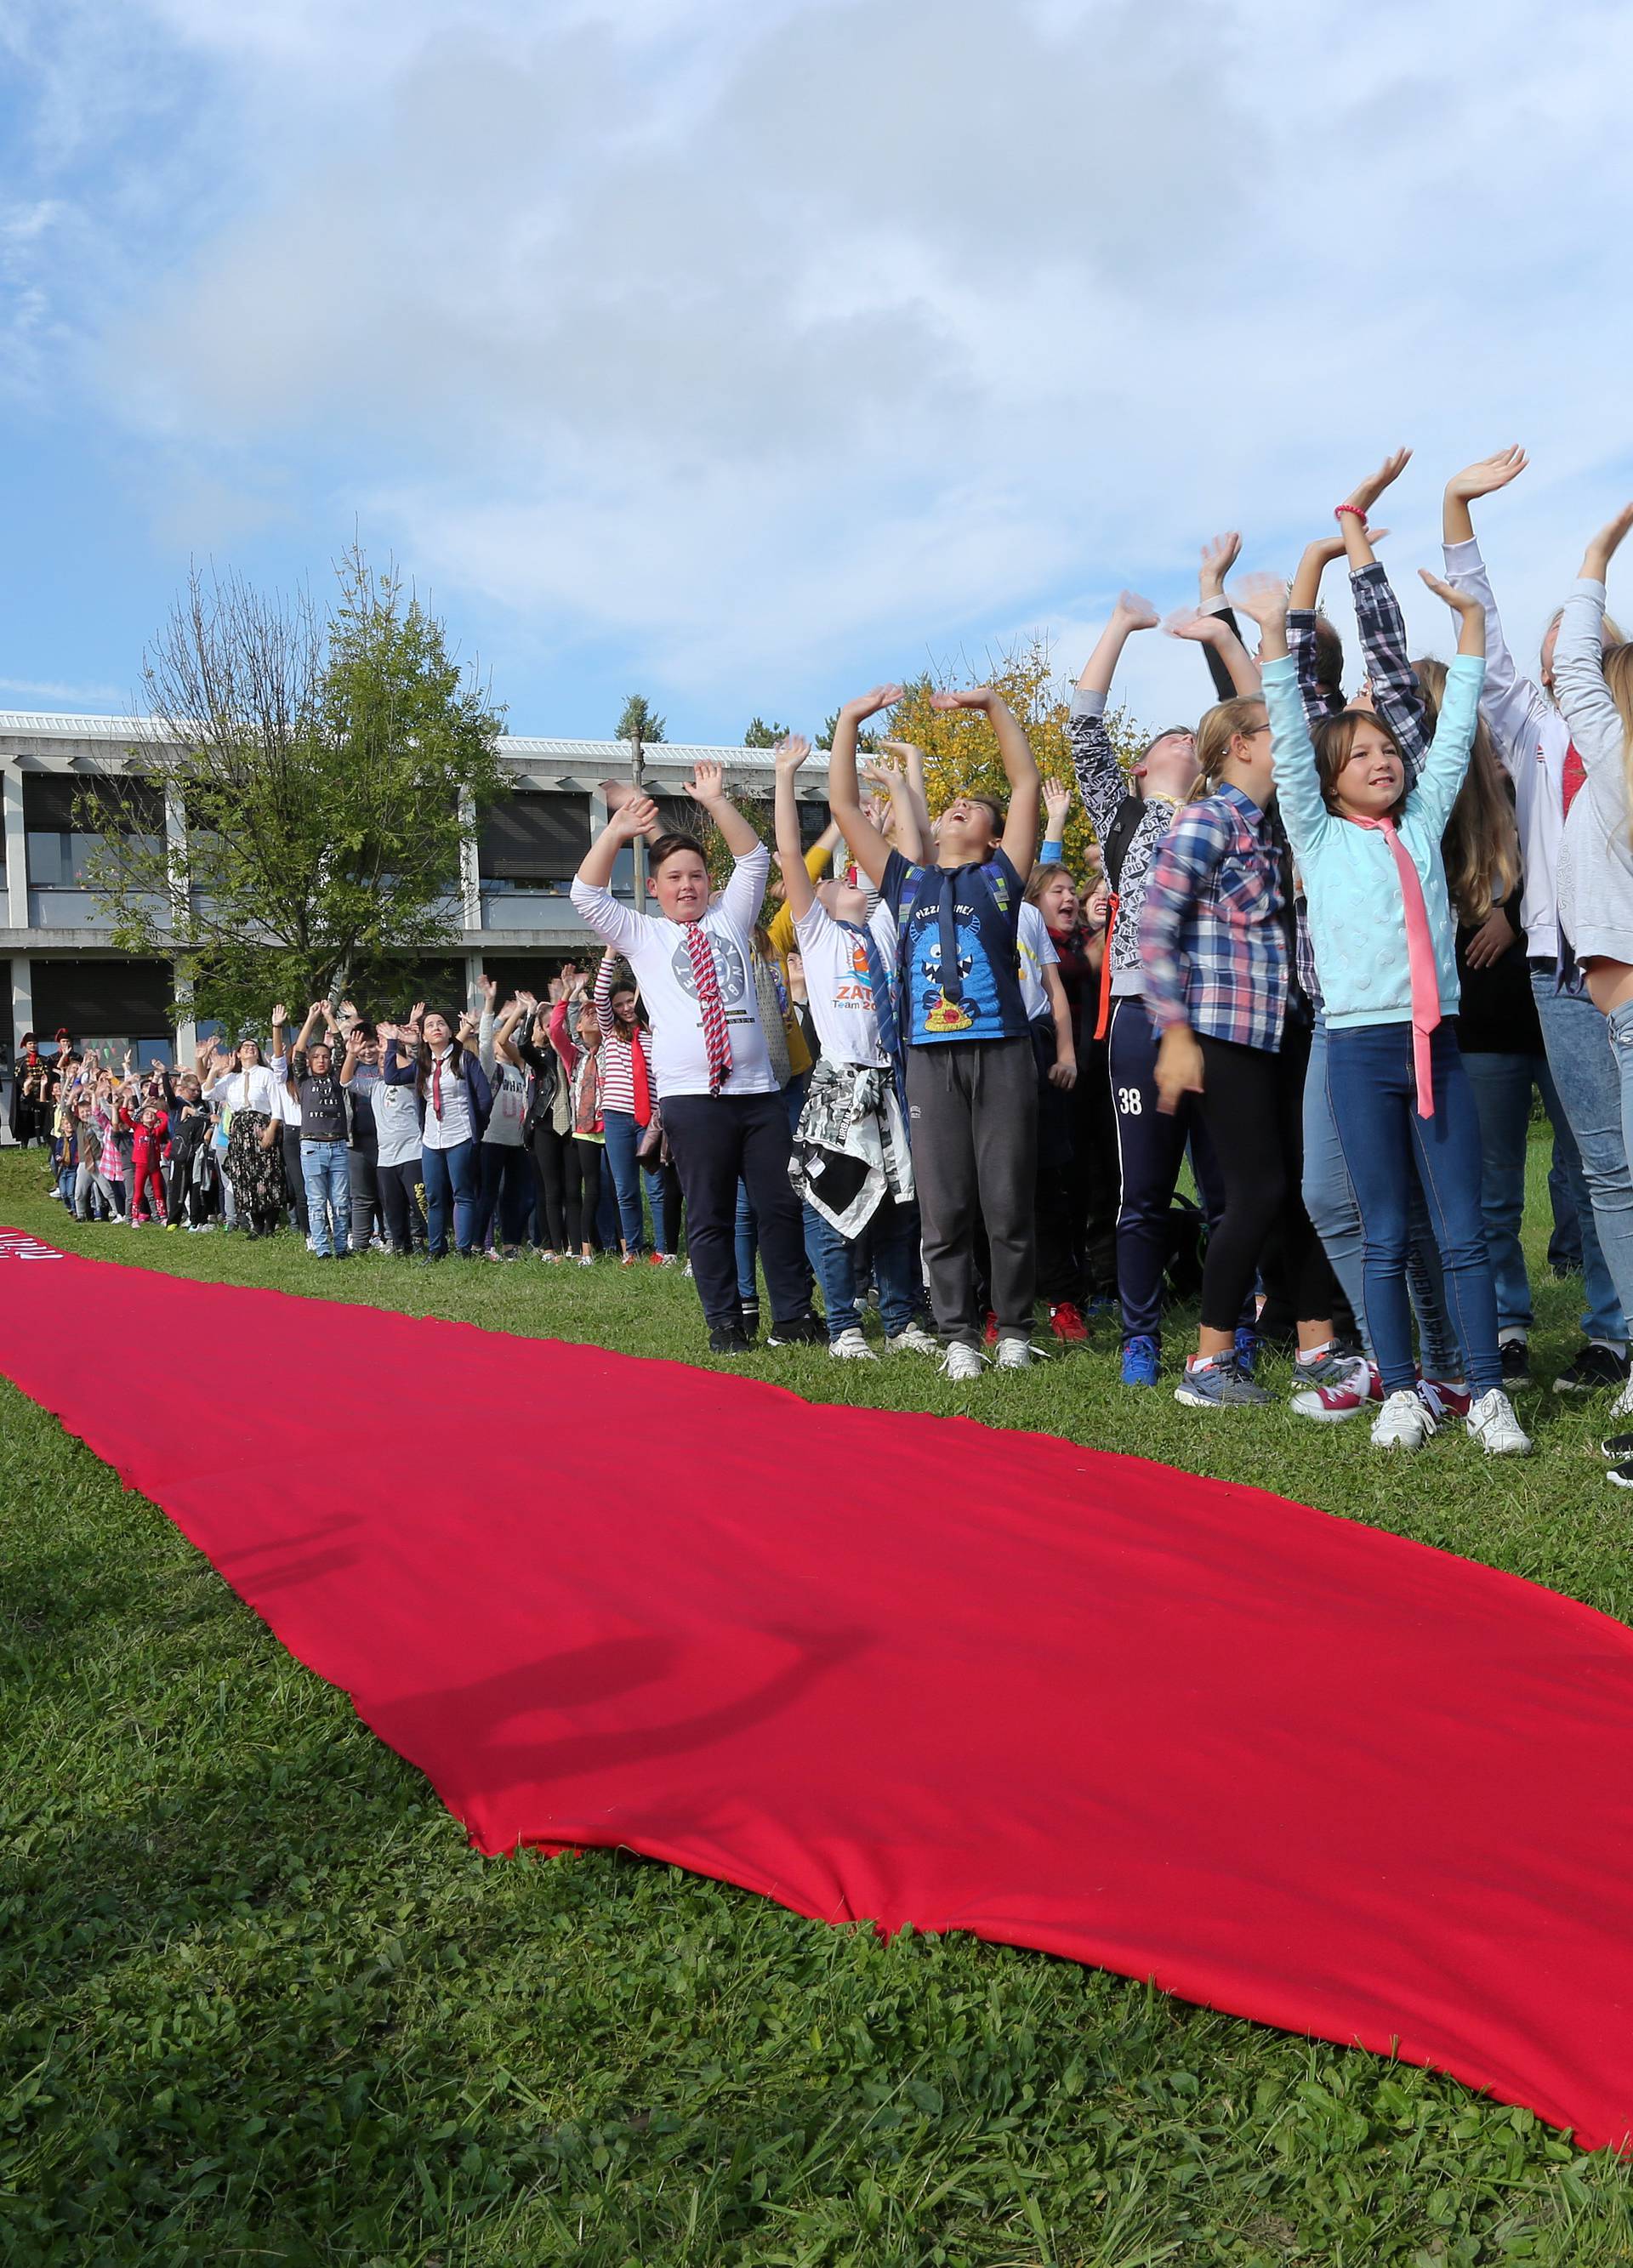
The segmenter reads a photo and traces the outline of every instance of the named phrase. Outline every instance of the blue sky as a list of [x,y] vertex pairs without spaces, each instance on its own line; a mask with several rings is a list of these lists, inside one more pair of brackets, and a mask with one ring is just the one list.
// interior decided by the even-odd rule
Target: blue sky
[[[1389,558],[1425,651],[1449,641],[1412,571],[1437,560],[1439,487],[1456,465],[1518,439],[1533,468],[1481,516],[1500,602],[1523,654],[1576,568],[1584,536],[1633,491],[1627,242],[1633,217],[1633,10],[1597,4],[1296,6],[1280,0],[589,0],[543,6],[502,0],[12,0],[0,8],[0,385],[6,529],[0,706],[122,709],[189,557],[230,563],[258,582],[320,584],[354,529],[427,590],[523,733],[606,734],[628,689],[647,690],[679,740],[735,740],[755,711],[810,725],[853,689],[1044,629],[1070,672],[1122,584],[1171,607],[1192,594],[1197,545],[1220,526],[1245,529],[1245,564],[1286,569],[1355,478],[1400,442],[1417,456],[1386,508]],[[1153,721],[1197,706],[1200,662],[1172,641],[1141,641],[1126,689]]]

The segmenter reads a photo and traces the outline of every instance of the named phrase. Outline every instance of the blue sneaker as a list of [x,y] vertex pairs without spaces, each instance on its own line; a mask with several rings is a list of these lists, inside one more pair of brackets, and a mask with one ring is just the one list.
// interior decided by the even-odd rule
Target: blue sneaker
[[1153,1387],[1157,1383],[1160,1364],[1160,1351],[1156,1340],[1149,1335],[1136,1334],[1126,1338],[1121,1350],[1121,1382],[1126,1386]]
[[1252,1379],[1260,1343],[1256,1330],[1245,1326],[1238,1326],[1234,1335],[1234,1351],[1237,1369],[1243,1377],[1249,1380]]

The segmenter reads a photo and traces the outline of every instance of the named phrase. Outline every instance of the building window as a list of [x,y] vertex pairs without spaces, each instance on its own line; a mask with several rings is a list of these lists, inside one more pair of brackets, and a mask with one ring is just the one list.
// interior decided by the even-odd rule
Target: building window
[[520,792],[495,806],[484,820],[478,850],[479,877],[484,894],[521,891],[562,895],[587,853],[591,840],[590,799],[585,794]]
[[110,835],[134,836],[153,849],[162,844],[165,829],[163,791],[154,783],[135,780],[105,780],[72,775],[24,774],[22,782],[27,880],[36,889],[83,888],[86,864]]

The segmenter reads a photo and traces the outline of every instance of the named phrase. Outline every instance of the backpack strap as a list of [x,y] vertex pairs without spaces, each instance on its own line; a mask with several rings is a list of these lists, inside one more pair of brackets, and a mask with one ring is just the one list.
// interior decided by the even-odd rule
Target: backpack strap
[[1142,817],[1145,806],[1142,799],[1129,793],[1119,803],[1102,846],[1104,871],[1112,893],[1117,893],[1128,847]]

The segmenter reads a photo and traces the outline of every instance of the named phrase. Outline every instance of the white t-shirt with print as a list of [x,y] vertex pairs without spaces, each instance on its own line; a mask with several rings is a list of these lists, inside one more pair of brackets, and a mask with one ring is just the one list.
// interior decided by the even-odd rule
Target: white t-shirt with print
[[484,1137],[484,1144],[520,1148],[522,1142],[522,1125],[526,1112],[527,1075],[525,1071],[499,1057],[490,1073],[491,1094],[491,1111]]
[[[883,1067],[888,1060],[880,1042],[876,1012],[867,971],[867,954],[861,939],[836,922],[819,901],[794,923],[805,976],[809,1011],[823,1058],[831,1063]],[[889,909],[881,904],[869,923],[882,968],[889,976],[894,951],[896,925]]]
[[[604,889],[594,888],[575,879],[571,887],[571,902],[591,930],[623,955],[634,971],[651,1023],[653,1066],[659,1099],[709,1093],[708,1063],[690,953],[681,925],[661,916],[647,917]],[[759,1020],[750,959],[753,926],[765,894],[770,865],[769,851],[762,844],[736,861],[732,876],[699,924],[712,948],[732,1054],[732,1069],[720,1091],[728,1095],[776,1092],[776,1085]]]
[[418,1100],[414,1084],[388,1083],[383,1080],[371,1091],[377,1138],[376,1166],[385,1167],[418,1160],[422,1154]]
[[1044,968],[1058,964],[1059,955],[1050,937],[1040,909],[1028,902],[1021,907],[1017,939],[1019,982],[1028,1017],[1031,1021],[1053,1014],[1043,975]]

